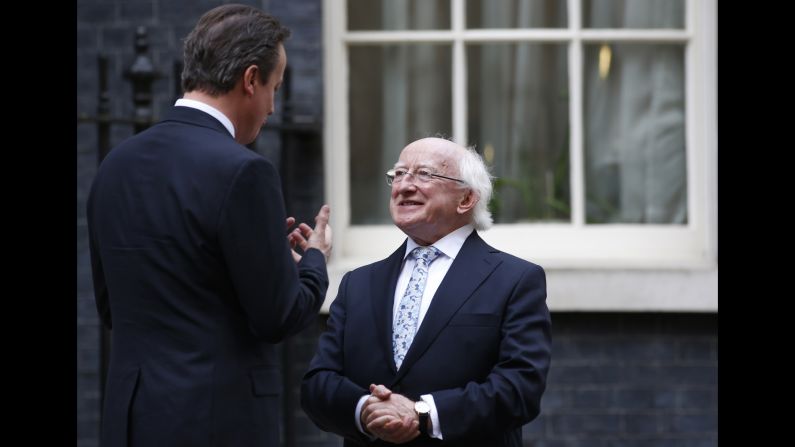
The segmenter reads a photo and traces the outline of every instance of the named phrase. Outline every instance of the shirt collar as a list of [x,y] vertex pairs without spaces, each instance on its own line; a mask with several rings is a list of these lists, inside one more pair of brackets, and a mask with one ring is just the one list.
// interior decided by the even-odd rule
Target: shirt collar
[[[467,224],[448,234],[431,245],[437,248],[443,254],[454,260],[467,238],[472,232],[474,229],[473,225]],[[419,246],[414,240],[409,237],[407,240],[406,250],[403,257],[404,259],[410,254],[413,249]]]
[[209,114],[221,122],[234,139],[235,135],[234,127],[230,119],[224,115],[221,111],[205,103],[191,99],[181,98],[176,100],[175,106],[182,106],[197,109]]

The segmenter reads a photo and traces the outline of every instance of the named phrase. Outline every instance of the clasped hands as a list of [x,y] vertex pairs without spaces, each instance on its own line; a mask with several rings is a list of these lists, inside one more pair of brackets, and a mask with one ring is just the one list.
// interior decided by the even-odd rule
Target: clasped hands
[[398,444],[410,441],[419,436],[419,419],[414,409],[414,402],[403,395],[393,393],[383,385],[371,384],[369,388],[371,393],[363,405],[360,418],[362,426],[366,431],[379,438],[388,442]]

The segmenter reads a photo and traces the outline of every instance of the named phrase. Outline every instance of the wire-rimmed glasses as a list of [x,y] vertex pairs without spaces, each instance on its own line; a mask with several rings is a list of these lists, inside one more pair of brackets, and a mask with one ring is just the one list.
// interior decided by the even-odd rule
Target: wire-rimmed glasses
[[391,186],[393,183],[403,181],[409,174],[418,181],[424,183],[428,182],[434,178],[440,178],[450,180],[461,183],[465,183],[463,180],[436,174],[430,168],[420,168],[413,172],[403,168],[393,168],[386,172],[386,183]]

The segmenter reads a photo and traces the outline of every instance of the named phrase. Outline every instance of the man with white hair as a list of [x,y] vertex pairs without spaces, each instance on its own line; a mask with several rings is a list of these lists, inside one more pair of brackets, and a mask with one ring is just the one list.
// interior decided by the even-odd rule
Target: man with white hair
[[492,220],[487,206],[492,192],[491,177],[478,153],[443,138],[424,138],[405,146],[395,166],[386,173],[391,188],[390,211],[394,223],[409,237],[390,257],[347,273],[342,279],[337,296],[330,308],[327,331],[321,335],[317,351],[302,382],[302,407],[319,428],[344,436],[346,446],[404,444],[413,446],[438,445],[463,446],[521,446],[521,426],[537,417],[550,363],[551,334],[544,270],[539,266],[488,246],[477,233],[490,227]]

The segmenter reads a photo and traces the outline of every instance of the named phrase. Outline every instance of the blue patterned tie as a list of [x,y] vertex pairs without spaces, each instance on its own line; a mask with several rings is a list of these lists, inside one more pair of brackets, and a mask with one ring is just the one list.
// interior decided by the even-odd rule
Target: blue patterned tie
[[432,246],[427,247],[416,247],[410,254],[416,261],[408,285],[397,309],[397,315],[393,324],[393,349],[395,364],[399,369],[412,342],[417,329],[421,301],[427,279],[429,264],[439,256],[440,251]]

